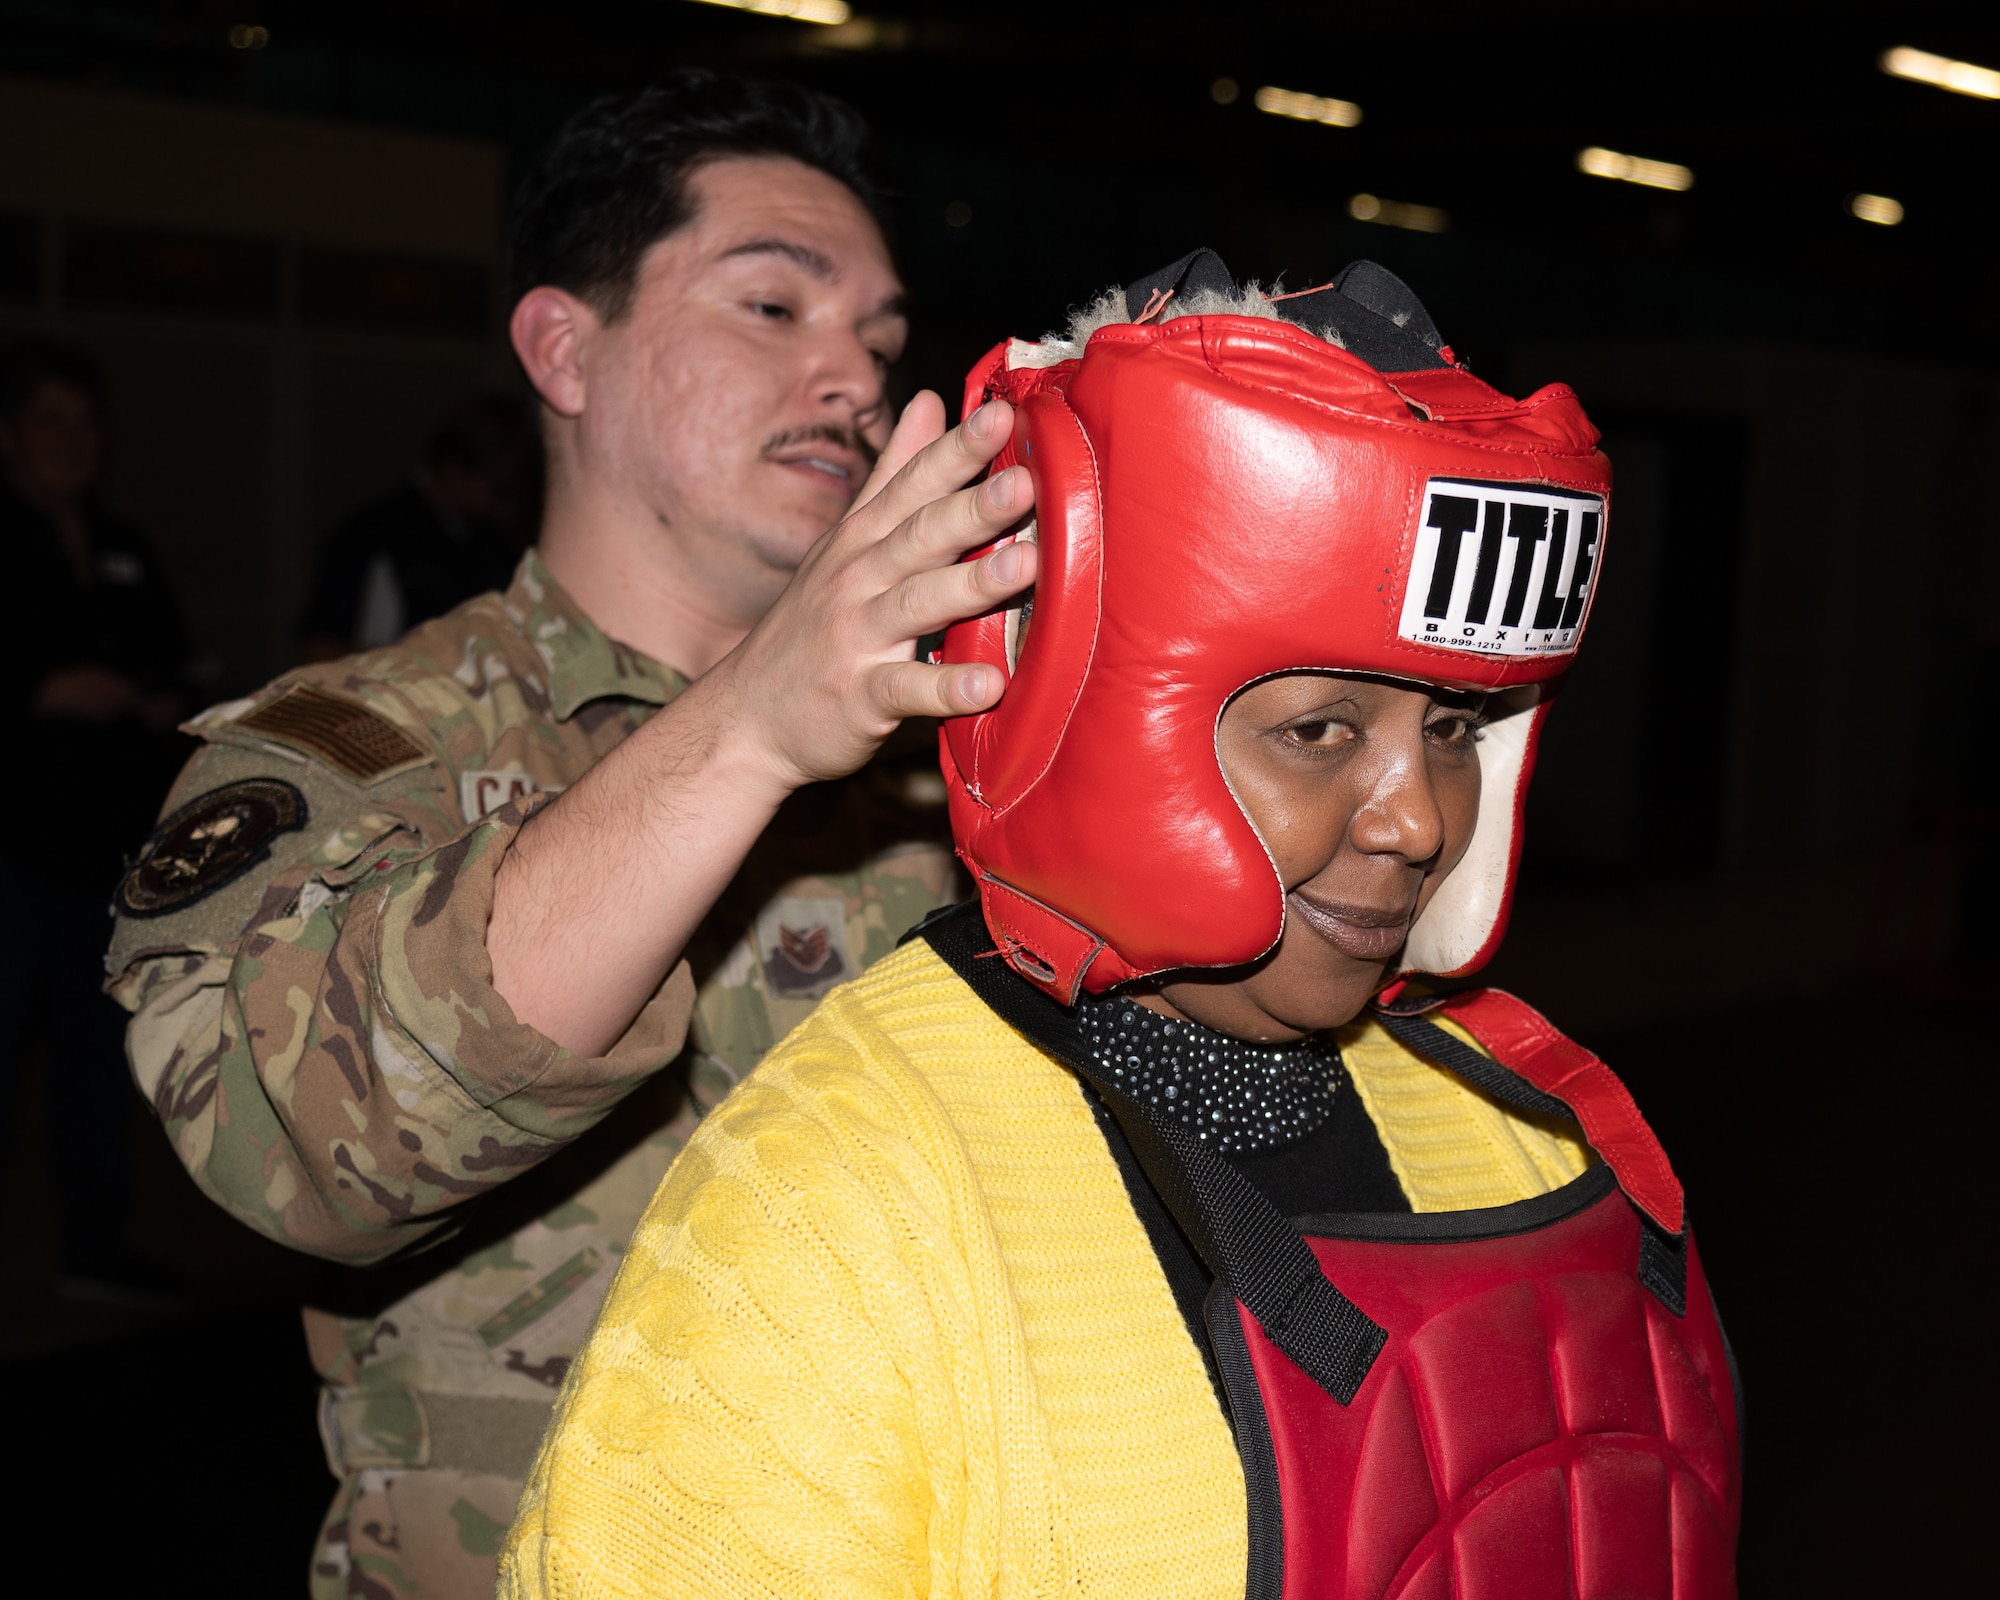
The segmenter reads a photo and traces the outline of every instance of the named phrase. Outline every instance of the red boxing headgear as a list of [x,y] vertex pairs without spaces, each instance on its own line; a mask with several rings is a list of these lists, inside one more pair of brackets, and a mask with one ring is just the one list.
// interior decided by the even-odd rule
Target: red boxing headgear
[[[1220,769],[1215,730],[1227,702],[1252,682],[1298,669],[1370,673],[1461,689],[1506,691],[1479,746],[1483,793],[1472,845],[1410,930],[1402,970],[1462,974],[1489,960],[1503,932],[1521,840],[1521,811],[1540,722],[1581,638],[1602,560],[1610,469],[1576,397],[1563,385],[1511,400],[1451,363],[1422,310],[1375,313],[1406,288],[1375,267],[1357,300],[1338,293],[1358,267],[1311,297],[1331,314],[1303,315],[1265,301],[1260,315],[1186,315],[1151,326],[1129,321],[1098,327],[1077,357],[1031,366],[1044,348],[1009,341],[969,375],[966,410],[997,394],[1018,407],[1013,441],[991,470],[1023,463],[1035,482],[1040,571],[1025,639],[1011,660],[1020,612],[983,616],[950,628],[938,660],[989,662],[1011,676],[995,710],[946,722],[940,745],[958,851],[977,880],[989,929],[1011,966],[1061,1001],[1166,969],[1239,966],[1272,949],[1285,925],[1285,886]],[[1165,295],[1127,290],[1133,314]]]

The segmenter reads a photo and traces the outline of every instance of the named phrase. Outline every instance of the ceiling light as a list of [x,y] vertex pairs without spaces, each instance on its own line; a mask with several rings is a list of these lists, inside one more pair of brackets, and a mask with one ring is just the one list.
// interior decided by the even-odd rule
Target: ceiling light
[[1890,197],[1865,193],[1858,193],[1849,197],[1847,208],[1852,216],[1864,221],[1885,226],[1896,226],[1904,220],[1905,212],[1901,203]]
[[269,44],[269,30],[262,25],[238,24],[229,28],[228,41],[233,49],[254,51],[264,49]]
[[1428,233],[1443,233],[1448,227],[1448,214],[1440,208],[1382,199],[1369,193],[1359,193],[1350,198],[1348,207],[1349,215],[1356,220],[1375,223]]
[[749,12],[827,26],[836,26],[849,20],[853,12],[846,0],[699,0],[699,3],[719,5]]
[[1232,78],[1225,76],[1214,80],[1210,88],[1211,97],[1216,104],[1225,106],[1232,104],[1239,98],[1240,90],[1238,83]]
[[863,16],[827,26],[825,33],[818,36],[816,42],[839,49],[858,51],[868,51],[880,48],[894,49],[903,47],[907,40],[907,29],[899,22],[892,21],[886,24],[880,19]]
[[2000,99],[2000,71],[1906,47],[1897,47],[1884,52],[1879,61],[1882,70],[1891,75],[1932,85],[1953,92],[1985,99]]
[[1677,164],[1638,157],[1599,147],[1589,147],[1577,153],[1576,164],[1579,171],[1590,175],[1673,191],[1684,191],[1692,187],[1695,179],[1691,169]]
[[1268,86],[1257,90],[1253,100],[1258,110],[1269,114],[1338,127],[1354,127],[1362,120],[1362,108],[1351,102]]

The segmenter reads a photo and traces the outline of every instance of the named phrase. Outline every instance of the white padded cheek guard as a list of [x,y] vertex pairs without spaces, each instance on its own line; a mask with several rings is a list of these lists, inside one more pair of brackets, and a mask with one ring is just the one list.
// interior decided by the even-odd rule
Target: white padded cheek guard
[[1541,722],[1549,709],[1547,696],[1532,688],[1512,692],[1483,730],[1477,749],[1481,773],[1481,793],[1473,836],[1463,858],[1445,879],[1410,929],[1398,971],[1449,976],[1473,970],[1494,954],[1510,906],[1528,774],[1528,757]]

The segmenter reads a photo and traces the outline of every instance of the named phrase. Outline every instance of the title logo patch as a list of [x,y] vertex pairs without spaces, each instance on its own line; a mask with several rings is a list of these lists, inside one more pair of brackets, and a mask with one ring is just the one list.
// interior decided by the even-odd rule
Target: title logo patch
[[1432,478],[1428,484],[1398,633],[1404,640],[1488,655],[1528,657],[1572,652],[1581,638],[1604,533],[1604,498],[1589,492],[1472,479]]

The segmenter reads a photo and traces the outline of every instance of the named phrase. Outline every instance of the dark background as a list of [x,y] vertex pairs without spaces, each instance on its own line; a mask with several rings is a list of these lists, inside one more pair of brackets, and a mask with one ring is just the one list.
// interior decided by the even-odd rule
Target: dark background
[[[2000,105],[1884,76],[1879,53],[1903,44],[2000,68],[2000,26],[1990,5],[1737,3],[951,7],[892,0],[832,29],[692,3],[0,4],[0,336],[51,331],[91,348],[112,374],[112,502],[151,533],[196,632],[198,680],[219,699],[286,667],[315,539],[335,517],[393,485],[453,401],[514,379],[501,334],[500,212],[524,160],[590,95],[686,62],[793,76],[852,100],[879,129],[918,332],[899,382],[944,390],[999,336],[1040,333],[1099,290],[1208,243],[1240,274],[1306,288],[1363,255],[1408,277],[1458,353],[1510,393],[1567,380],[1599,419],[1618,472],[1618,526],[1592,641],[1548,736],[1513,935],[1495,973],[1603,1053],[1630,1081],[1680,1165],[1749,1390],[1746,1594],[1927,1592],[1970,1583],[1989,1396],[1983,1145],[1994,1107],[1995,653],[2000,643]],[[237,1230],[196,1195],[138,1105],[106,1150],[142,1173],[141,1248],[203,1290],[196,1305],[140,1317],[53,1298],[44,1174],[32,1132],[8,1155],[0,1340],[16,1429],[35,1465],[27,1522],[61,1526],[74,1588],[114,1590],[181,1572],[203,1593],[298,1594],[312,1528],[328,1494],[294,1305],[316,1269]],[[1695,186],[1677,194],[1579,174],[1586,144],[1688,165]],[[1358,102],[1364,120],[1345,130],[1260,115],[1251,99],[1267,83]],[[1440,234],[1353,221],[1360,192],[1444,210]],[[1857,190],[1899,199],[1903,224],[1872,227],[1845,209]],[[14,781],[48,781],[17,751]]]

